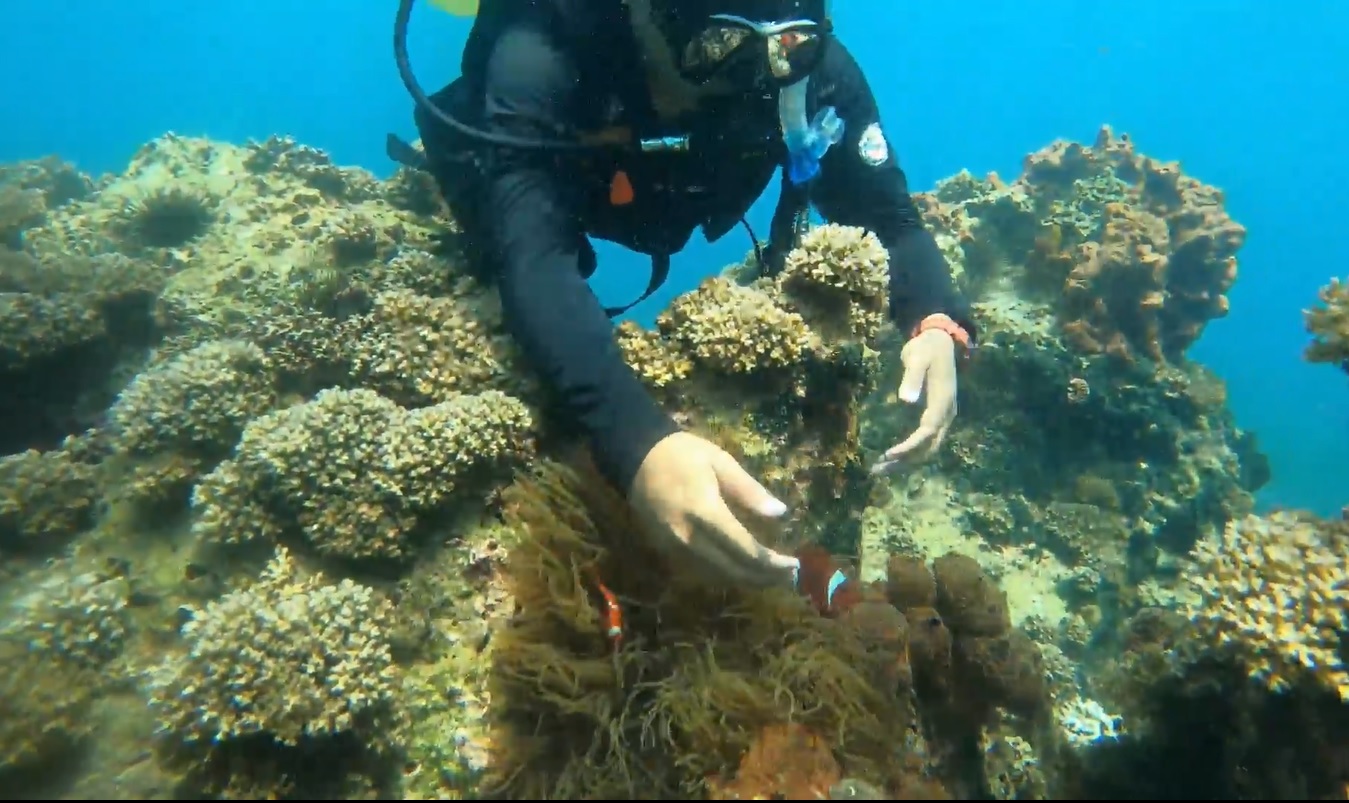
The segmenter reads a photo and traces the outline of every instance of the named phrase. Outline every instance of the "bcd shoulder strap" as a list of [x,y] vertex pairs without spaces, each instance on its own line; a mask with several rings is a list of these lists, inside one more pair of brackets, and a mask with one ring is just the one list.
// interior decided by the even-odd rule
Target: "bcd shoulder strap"
[[[786,254],[797,245],[801,233],[800,220],[810,207],[810,195],[807,186],[791,184],[784,175],[781,191],[772,219],[767,256],[760,248],[756,237],[755,250],[760,262],[759,268],[762,275],[771,276],[780,271]],[[611,318],[616,318],[651,297],[668,279],[671,263],[670,255],[656,255],[651,258],[651,271],[647,287],[637,299],[625,305],[605,308],[606,314]]]
[[647,286],[643,293],[635,300],[626,305],[614,307],[606,307],[605,311],[609,318],[618,317],[649,298],[665,283],[668,278],[671,260],[669,255],[658,255],[652,257],[650,278]]

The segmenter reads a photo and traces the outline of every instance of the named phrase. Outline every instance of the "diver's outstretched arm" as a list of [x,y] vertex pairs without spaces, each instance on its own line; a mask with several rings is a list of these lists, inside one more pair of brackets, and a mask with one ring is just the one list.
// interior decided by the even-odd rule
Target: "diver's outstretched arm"
[[[640,464],[654,444],[679,429],[656,403],[621,356],[609,318],[586,282],[582,265],[594,256],[581,228],[579,185],[557,153],[504,148],[487,153],[482,161],[480,208],[474,210],[478,230],[465,232],[471,238],[486,238],[496,266],[505,321],[528,361],[550,388],[568,416],[589,438],[599,470],[621,491],[627,492]],[[484,73],[484,129],[519,136],[554,138],[576,128],[572,116],[579,88],[577,66],[542,23],[527,19],[508,25],[495,40]]]
[[932,234],[924,227],[893,148],[883,134],[877,102],[860,67],[840,42],[832,42],[824,59],[811,79],[811,116],[818,107],[833,105],[845,125],[844,139],[828,151],[822,160],[821,171],[811,190],[811,200],[828,221],[857,226],[873,231],[890,252],[890,315],[901,331],[908,332],[929,314],[944,313],[956,321],[974,338],[975,330],[968,303],[952,284],[949,267]]

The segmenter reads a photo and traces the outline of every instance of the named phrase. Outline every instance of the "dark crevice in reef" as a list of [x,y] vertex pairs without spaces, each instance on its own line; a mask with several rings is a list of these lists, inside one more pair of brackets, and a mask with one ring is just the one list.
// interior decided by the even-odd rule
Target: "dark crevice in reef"
[[127,374],[127,367],[158,340],[159,334],[153,318],[154,297],[147,294],[126,297],[105,305],[103,311],[109,336],[71,346],[14,368],[0,369],[0,455],[16,454],[29,449],[43,451],[57,448],[65,437],[81,433],[100,424],[104,414],[121,389],[120,377]]

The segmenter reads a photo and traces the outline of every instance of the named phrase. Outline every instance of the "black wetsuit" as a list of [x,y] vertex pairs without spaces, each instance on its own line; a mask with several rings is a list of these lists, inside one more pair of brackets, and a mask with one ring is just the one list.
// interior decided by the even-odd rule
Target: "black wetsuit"
[[[480,129],[520,136],[558,138],[626,126],[644,136],[692,134],[693,152],[644,154],[624,157],[474,146],[422,111],[416,118],[431,169],[471,243],[496,276],[508,328],[572,420],[588,435],[600,470],[625,492],[650,447],[677,428],[620,357],[609,317],[585,281],[596,265],[588,237],[600,237],[653,256],[678,252],[698,227],[713,241],[735,226],[784,162],[775,96],[736,97],[714,102],[675,122],[661,124],[653,112],[639,49],[620,0],[555,0],[551,3],[484,4],[463,56],[462,77],[434,96],[435,101]],[[873,230],[891,254],[891,317],[904,329],[931,313],[946,312],[973,332],[967,306],[953,289],[947,265],[931,234],[924,229],[893,151],[878,165],[874,146],[864,159],[858,140],[879,119],[875,99],[859,67],[836,39],[810,80],[808,116],[831,104],[845,124],[845,136],[823,158],[820,174],[805,186],[810,201],[826,220]],[[793,205],[804,193],[783,181],[785,195],[770,236],[779,260]],[[620,169],[632,187],[630,202],[615,204],[610,189]],[[491,14],[492,5],[515,6],[511,14]]]

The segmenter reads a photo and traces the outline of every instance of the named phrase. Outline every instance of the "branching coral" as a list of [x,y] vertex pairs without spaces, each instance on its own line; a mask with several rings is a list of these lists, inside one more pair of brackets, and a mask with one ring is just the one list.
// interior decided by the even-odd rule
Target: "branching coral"
[[52,551],[93,523],[98,495],[98,469],[95,461],[102,455],[87,438],[69,438],[59,449],[46,452],[30,450],[0,459],[0,549],[46,552]]
[[437,405],[408,411],[371,390],[322,391],[314,400],[257,418],[246,427],[234,458],[219,465],[195,490],[196,531],[212,541],[230,543],[302,533],[306,541],[321,553],[348,558],[405,558],[411,554],[419,527],[453,500],[481,504],[494,478],[506,477],[531,451],[532,417],[522,403],[496,391],[451,397]]
[[126,461],[124,467],[130,474],[121,485],[137,499],[152,500],[179,494],[232,450],[246,424],[277,404],[271,371],[262,350],[247,342],[208,342],[134,378],[109,411],[115,452]]
[[707,434],[738,457],[792,508],[793,528],[800,538],[827,541],[840,555],[856,552],[857,524],[838,499],[864,497],[870,487],[858,447],[858,406],[875,383],[876,341],[887,300],[887,258],[874,235],[859,228],[828,225],[811,230],[788,256],[783,272],[740,285],[723,276],[709,278],[659,317],[654,333],[629,324],[620,327],[618,338],[625,358],[683,424]]
[[63,255],[43,260],[0,249],[0,372],[21,369],[75,348],[106,340],[133,339],[142,333],[150,316],[153,298],[163,286],[166,278],[146,264],[125,258],[107,257],[93,259]]
[[1334,279],[1319,292],[1320,305],[1306,312],[1307,327],[1314,339],[1306,351],[1306,358],[1312,362],[1337,364],[1349,373],[1349,281]]
[[789,303],[814,322],[823,337],[849,339],[863,343],[872,342],[879,333],[888,304],[889,255],[875,235],[861,228],[827,224],[813,229],[803,237],[799,246],[787,255],[778,286],[789,298]]
[[9,618],[0,629],[0,660],[6,668],[0,680],[0,775],[12,784],[11,770],[54,764],[70,755],[94,729],[90,714],[100,695],[119,683],[124,672],[116,662],[124,653],[130,627],[128,605],[129,587],[124,577],[81,570],[71,560],[54,560],[33,575],[35,583],[7,604]]
[[26,230],[44,222],[48,211],[58,208],[70,200],[84,197],[92,189],[92,181],[69,165],[54,157],[0,166],[0,248],[18,249],[22,247],[23,235]]
[[434,298],[403,290],[392,290],[375,297],[372,311],[357,323],[359,333],[352,346],[353,373],[366,385],[400,402],[413,405],[436,403],[459,393],[495,389],[519,393],[527,387],[520,375],[515,347],[499,326],[493,326],[489,307],[475,303],[481,300],[467,293]]
[[1340,656],[1340,646],[1346,627],[1346,608],[1349,604],[1349,543],[1345,532],[1313,518],[1289,512],[1278,512],[1262,518],[1253,515],[1231,523],[1221,537],[1200,542],[1195,551],[1197,566],[1191,582],[1201,597],[1189,610],[1202,634],[1218,649],[1235,652],[1247,665],[1251,675],[1275,691],[1287,689],[1301,677],[1311,677],[1349,702],[1349,675]]
[[288,553],[282,548],[255,583],[234,591],[194,612],[181,631],[187,647],[181,656],[172,656],[160,669],[153,696],[165,731],[174,738],[208,744],[264,734],[285,745],[295,745],[305,738],[320,737],[373,726],[391,713],[394,696],[393,664],[388,639],[392,609],[369,588],[345,580],[333,585],[318,576],[300,577]]
[[695,290],[676,299],[668,310],[660,315],[658,324],[662,332],[675,341],[700,365],[713,371],[733,375],[743,375],[782,369],[799,368],[806,358],[819,348],[819,339],[807,327],[800,315],[783,309],[768,295],[759,290],[737,286],[727,279],[716,277],[706,281]]
[[127,607],[131,587],[123,576],[77,571],[66,560],[52,563],[46,577],[18,601],[15,619],[3,630],[3,637],[23,640],[29,649],[48,659],[64,661],[91,669],[100,669],[124,651],[130,627],[130,619]]
[[2,293],[0,297],[0,369],[13,369],[27,366],[39,360],[58,354],[63,350],[97,340],[105,333],[105,323],[98,310],[77,299],[49,299],[30,294],[18,293]]
[[167,279],[162,269],[146,263],[115,256],[92,258],[58,254],[40,260],[0,248],[0,423],[0,453],[53,446],[62,439],[97,423],[114,394],[121,360],[140,360],[154,329],[153,300]]
[[27,642],[10,638],[0,638],[0,659],[4,662],[5,672],[0,675],[0,773],[43,765],[69,753],[90,736],[94,726],[88,715],[101,689],[98,670],[53,658],[50,654],[34,650]]

